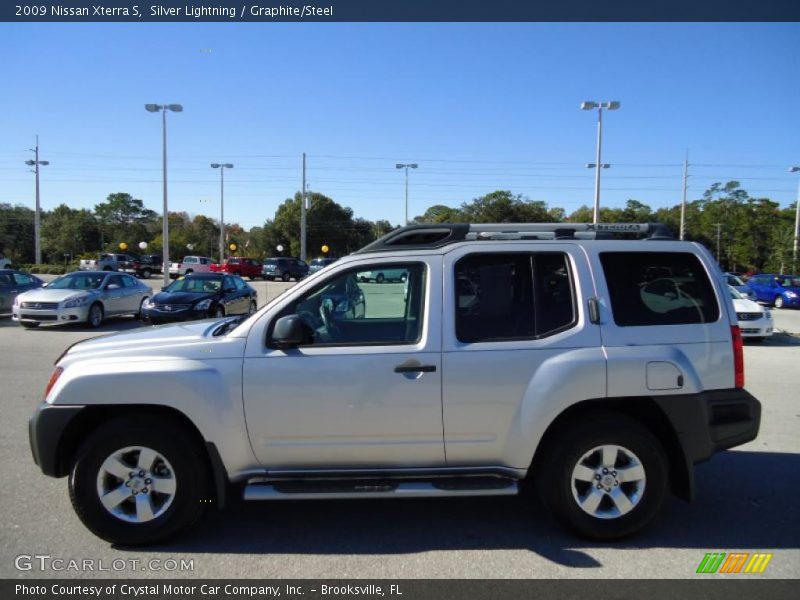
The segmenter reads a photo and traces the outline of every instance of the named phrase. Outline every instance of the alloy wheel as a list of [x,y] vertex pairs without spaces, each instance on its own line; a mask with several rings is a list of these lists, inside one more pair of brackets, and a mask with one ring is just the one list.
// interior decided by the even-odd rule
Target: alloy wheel
[[575,501],[585,513],[600,519],[614,519],[626,515],[638,505],[645,491],[646,475],[642,462],[633,452],[623,446],[607,444],[592,449],[583,455],[574,466],[572,473],[572,493]]

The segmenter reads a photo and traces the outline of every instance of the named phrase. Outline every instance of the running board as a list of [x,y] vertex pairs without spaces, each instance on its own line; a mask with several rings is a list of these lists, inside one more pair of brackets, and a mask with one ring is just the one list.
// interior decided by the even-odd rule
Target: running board
[[461,477],[422,481],[403,480],[399,481],[386,480],[376,481],[301,481],[247,484],[244,491],[244,500],[298,500],[321,499],[386,498],[454,497],[461,496],[499,496],[516,495],[519,491],[517,481],[509,478],[493,477]]

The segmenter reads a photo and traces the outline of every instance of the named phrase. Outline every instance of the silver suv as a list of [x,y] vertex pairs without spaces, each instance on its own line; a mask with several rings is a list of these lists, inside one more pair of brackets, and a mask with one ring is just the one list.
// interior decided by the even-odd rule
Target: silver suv
[[[69,348],[57,362],[43,401],[30,421],[32,456],[45,475],[67,476],[73,508],[88,528],[111,543],[136,544],[162,540],[191,524],[210,503],[222,506],[232,489],[243,490],[245,500],[513,495],[534,488],[560,521],[583,537],[615,539],[638,531],[654,517],[669,490],[687,501],[694,496],[693,463],[757,437],[761,404],[744,389],[742,343],[731,299],[716,263],[702,245],[672,240],[662,226],[621,224],[456,225],[406,226],[302,281],[242,322],[230,318],[139,331],[85,341]],[[364,273],[403,272],[396,280],[377,283]]]

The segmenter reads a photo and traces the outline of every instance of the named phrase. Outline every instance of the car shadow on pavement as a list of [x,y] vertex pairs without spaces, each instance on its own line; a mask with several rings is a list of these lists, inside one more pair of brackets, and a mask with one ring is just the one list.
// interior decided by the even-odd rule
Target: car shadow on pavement
[[[768,452],[727,451],[696,467],[696,500],[691,505],[670,497],[656,521],[638,536],[614,543],[591,543],[570,535],[559,527],[531,494],[517,497],[410,500],[300,501],[245,502],[234,499],[225,510],[212,512],[183,536],[158,547],[159,551],[206,553],[289,554],[401,554],[437,550],[475,550],[526,549],[563,566],[578,568],[600,567],[600,563],[583,550],[614,547],[629,549],[670,548],[695,548],[700,549],[797,548],[800,544],[800,522],[797,518],[797,500],[800,496],[800,455]],[[152,551],[153,548],[129,548],[130,551]]]
[[766,339],[757,345],[773,347],[800,346],[800,336],[796,336],[785,334],[776,334]]
[[[94,328],[85,323],[69,323],[57,326],[45,326],[27,330],[31,332],[80,332],[102,334],[108,334],[132,330],[151,326],[141,322],[138,318],[122,316],[123,317],[111,317],[103,321],[99,327]],[[23,329],[18,323],[11,321],[13,326]]]

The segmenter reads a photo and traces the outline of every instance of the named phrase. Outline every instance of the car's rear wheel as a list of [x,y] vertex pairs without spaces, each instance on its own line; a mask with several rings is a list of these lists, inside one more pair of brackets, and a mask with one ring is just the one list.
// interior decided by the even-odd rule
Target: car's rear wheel
[[287,272],[285,272],[281,277],[281,278],[283,282],[287,282],[289,281],[291,277],[289,273]]
[[98,303],[94,303],[90,308],[87,317],[87,323],[90,327],[95,328],[99,327],[101,325],[103,318],[103,310],[102,305]]
[[133,415],[107,422],[92,433],[81,446],[70,471],[69,490],[73,508],[85,526],[96,535],[112,543],[130,545],[153,543],[170,537],[193,522],[201,514],[208,487],[206,460],[196,442],[182,426],[170,420],[156,419],[144,415],[139,419]]
[[148,269],[144,269],[142,272],[142,278],[146,279],[150,279],[151,275],[151,271]]
[[375,281],[377,282],[375,283],[383,283],[385,280],[385,278],[383,273],[379,273],[376,277]]
[[783,308],[784,304],[784,300],[782,296],[778,295],[774,300],[773,304],[775,308],[779,309]]
[[547,454],[538,462],[540,470],[534,474],[540,494],[545,503],[560,521],[581,536],[598,540],[609,540],[628,536],[642,529],[654,518],[662,503],[667,489],[667,462],[662,448],[657,438],[639,422],[624,415],[593,413],[591,417],[576,421],[556,433],[543,451]]

